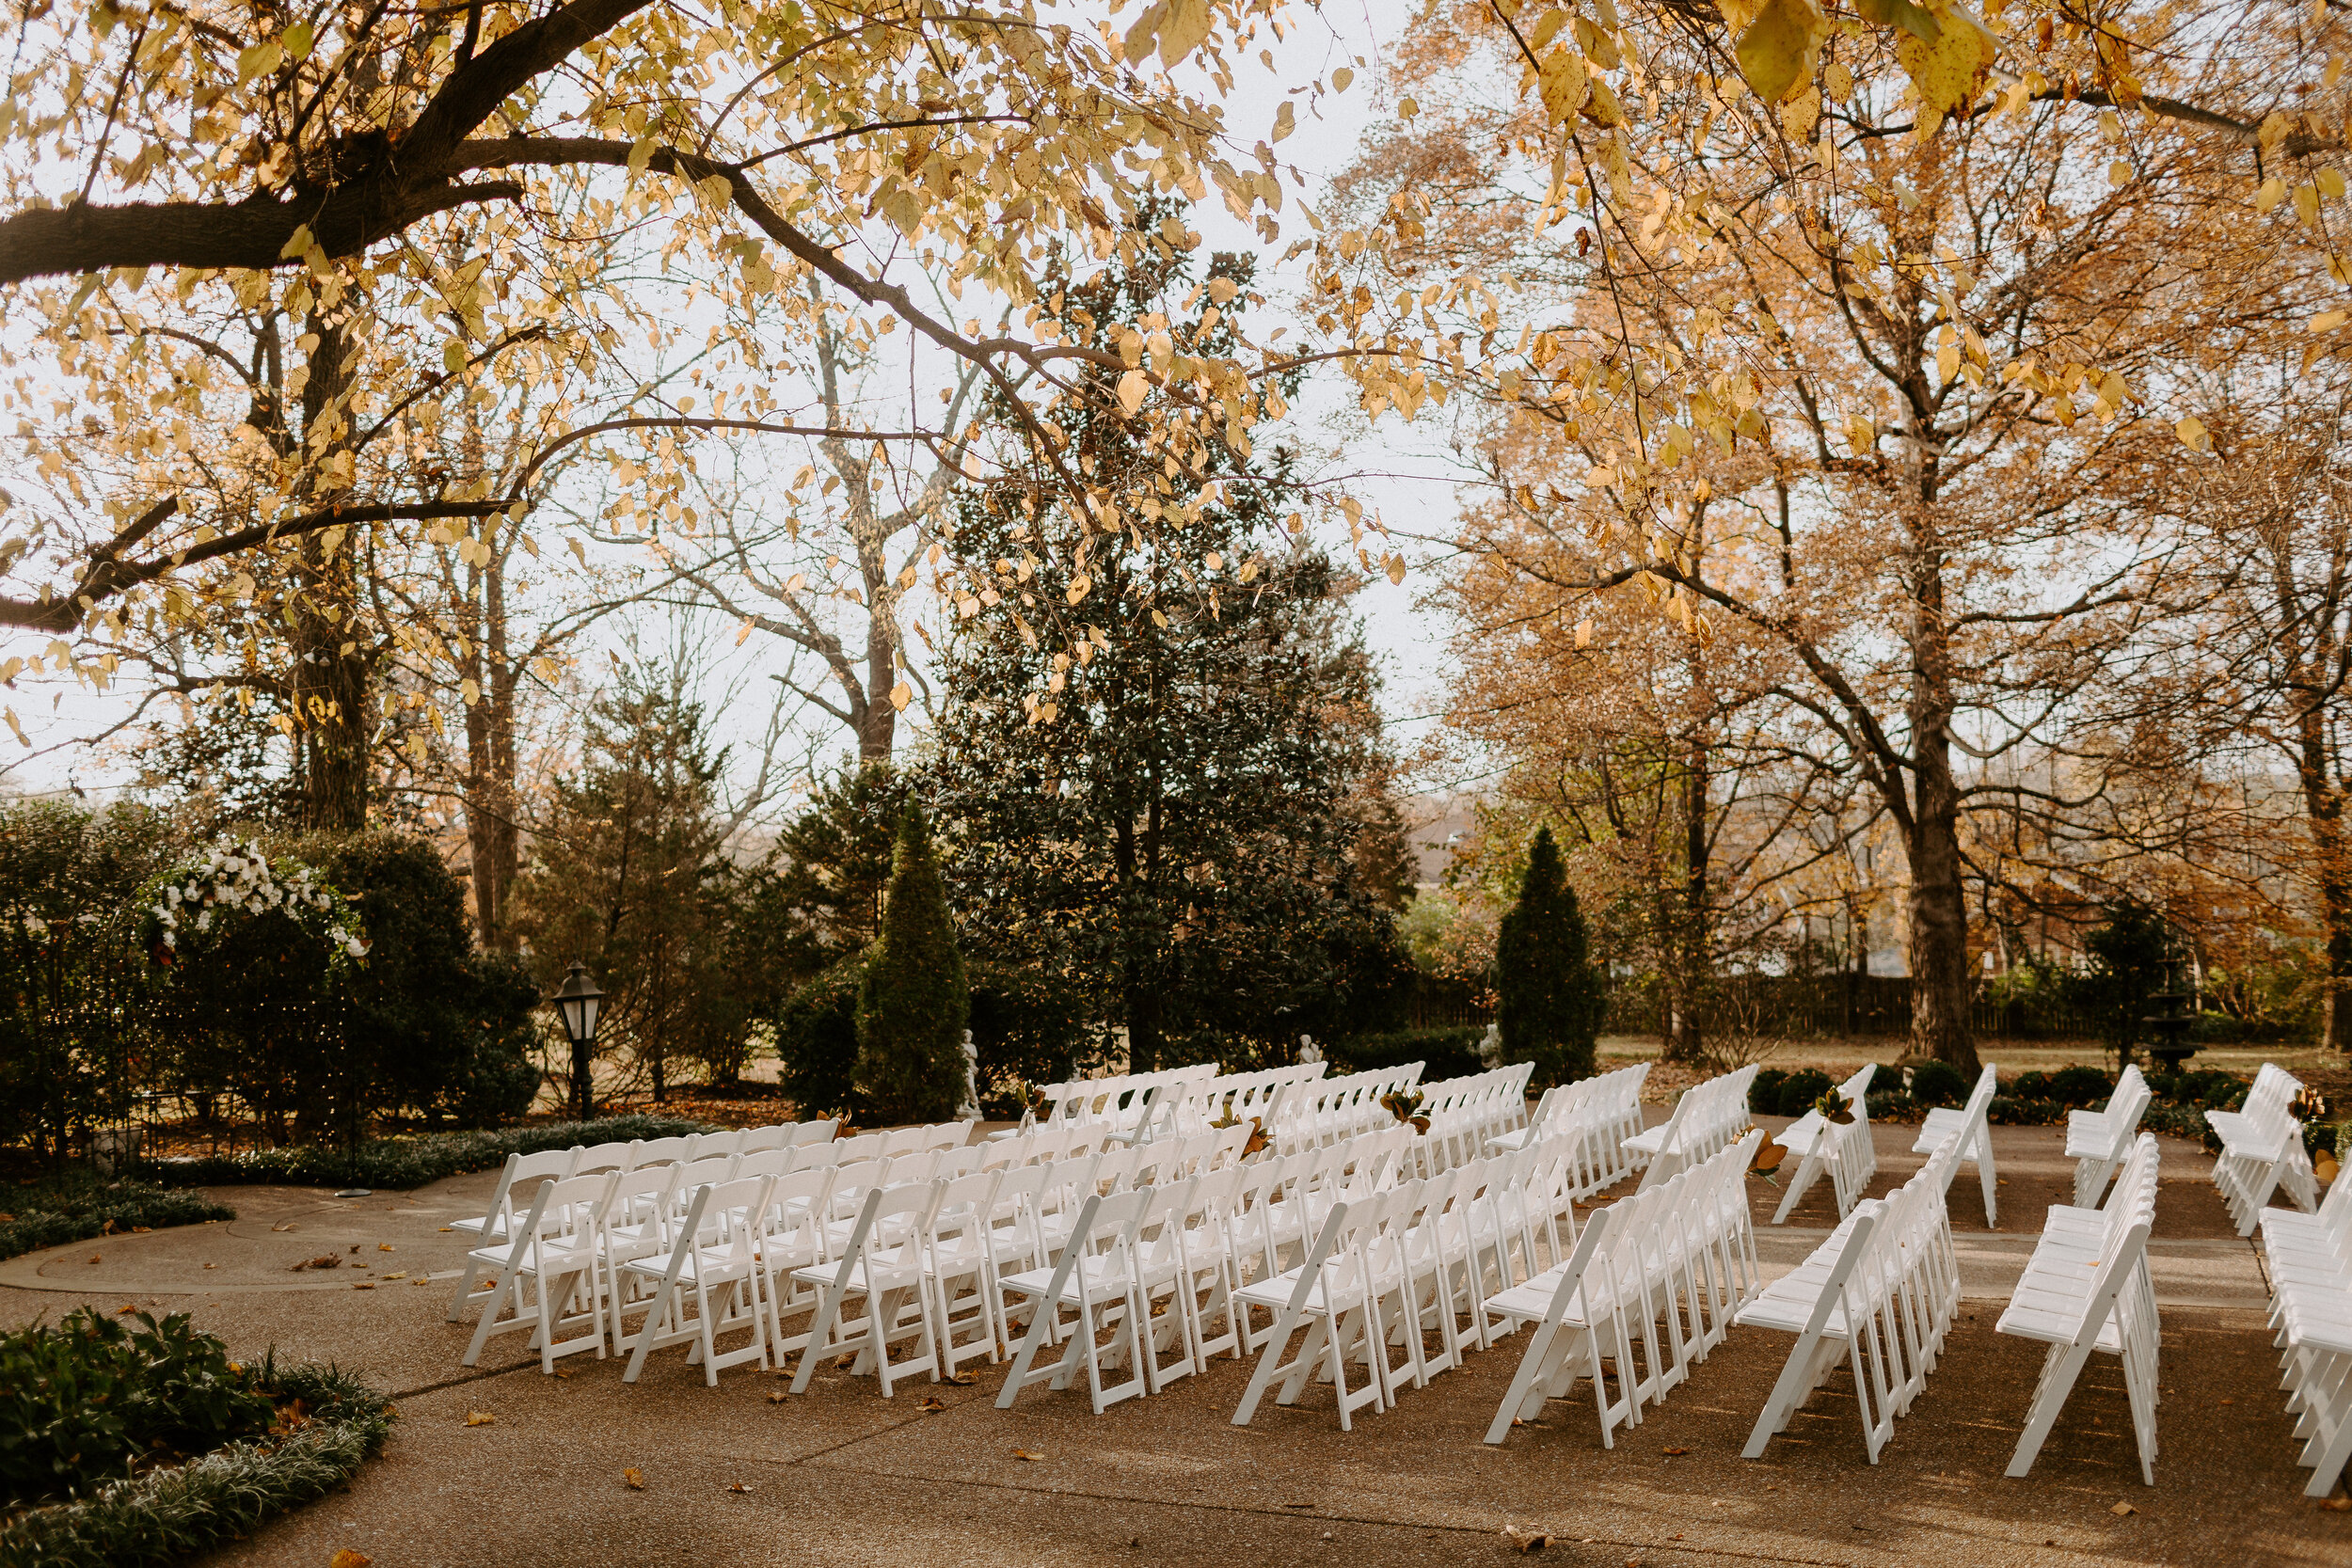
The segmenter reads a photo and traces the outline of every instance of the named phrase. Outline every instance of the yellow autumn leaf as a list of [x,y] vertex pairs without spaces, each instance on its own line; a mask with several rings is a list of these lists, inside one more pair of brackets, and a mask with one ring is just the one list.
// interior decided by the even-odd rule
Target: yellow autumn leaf
[[1933,135],[1949,110],[1973,100],[1998,51],[1993,36],[1966,8],[1954,5],[1937,11],[1938,36],[1931,42],[1908,33],[1897,40],[1897,56],[1913,82],[1919,103],[1914,135],[1922,141]]
[[2308,325],[2308,330],[2313,334],[2328,332],[2344,325],[2348,318],[2346,309],[2334,309],[2320,314],[2312,318]]
[[1594,623],[1589,619],[1580,620],[1575,628],[1574,638],[1576,648],[1582,649],[1588,647],[1591,642],[1594,631]]
[[1769,103],[1784,103],[1795,97],[1812,78],[1820,45],[1831,25],[1815,0],[1766,0],[1737,41],[1736,55],[1743,77],[1759,97]]
[[894,709],[903,712],[910,704],[913,694],[912,689],[905,681],[900,681],[892,688],[888,695]]
[[1580,111],[1591,96],[1589,78],[1581,57],[1566,48],[1556,48],[1544,57],[1538,83],[1539,91],[1546,112],[1552,123],[1560,123]]
[[1138,412],[1149,390],[1148,379],[1140,370],[1131,370],[1121,376],[1117,388],[1122,414],[1133,419]]
[[1295,128],[1294,104],[1286,99],[1278,107],[1270,137],[1271,141],[1278,143],[1294,133]]
[[2187,416],[2177,421],[2175,427],[2176,435],[2183,444],[2191,450],[2201,452],[2210,450],[2210,436],[2201,421],[2193,416]]
[[1407,569],[1402,555],[1391,554],[1387,564],[1386,575],[1393,585],[1401,585],[1406,578]]
[[2254,206],[2257,213],[2266,214],[2283,200],[2287,193],[2287,187],[2281,179],[2274,176],[2265,180],[2258,189],[2254,198]]

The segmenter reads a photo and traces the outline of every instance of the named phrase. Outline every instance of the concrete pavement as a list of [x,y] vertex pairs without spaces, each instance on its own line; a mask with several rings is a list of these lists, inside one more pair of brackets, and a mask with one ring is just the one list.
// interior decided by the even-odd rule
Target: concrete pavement
[[[1942,1362],[1877,1466],[1868,1465],[1841,1373],[1757,1462],[1738,1453],[1789,1343],[1784,1336],[1740,1330],[1661,1406],[1603,1450],[1588,1398],[1559,1402],[1499,1449],[1479,1441],[1518,1358],[1518,1336],[1342,1434],[1326,1393],[1231,1426],[1248,1368],[1230,1360],[1160,1396],[1091,1417],[1083,1395],[1037,1390],[998,1413],[993,1368],[967,1388],[914,1385],[884,1402],[867,1381],[826,1369],[808,1396],[788,1398],[776,1377],[739,1368],[707,1389],[679,1350],[653,1357],[640,1385],[623,1386],[616,1363],[573,1358],[562,1378],[542,1377],[516,1335],[494,1339],[480,1370],[457,1368],[469,1331],[442,1320],[460,1239],[439,1228],[486,1197],[491,1174],[357,1200],[295,1189],[227,1189],[239,1221],[88,1243],[0,1264],[0,1317],[17,1323],[78,1302],[189,1311],[241,1353],[332,1358],[396,1394],[403,1414],[389,1449],[350,1489],[278,1522],[214,1560],[224,1564],[322,1564],[346,1545],[383,1564],[736,1563],[1393,1563],[1509,1560],[1504,1526],[1539,1526],[1560,1538],[1538,1560],[1577,1563],[2079,1563],[2343,1564],[2352,1560],[2352,1516],[2306,1500],[2266,1333],[2257,1249],[2233,1236],[2198,1150],[2169,1141],[2153,1259],[2166,1337],[2157,1488],[2140,1485],[2120,1374],[2095,1360],[2029,1479],[2002,1477],[2038,1371],[2041,1347],[1991,1332],[2049,1203],[2072,1193],[2058,1129],[1995,1129],[2002,1227],[1985,1230],[1971,1172],[1955,1182],[1952,1205],[1966,1300]],[[1836,1217],[1825,1181],[1780,1228],[1764,1224],[1780,1193],[1755,1182],[1760,1254],[1772,1273],[1798,1263]],[[1883,1193],[1917,1167],[1907,1128],[1879,1128]],[[291,1267],[329,1255],[344,1260],[329,1271]]]

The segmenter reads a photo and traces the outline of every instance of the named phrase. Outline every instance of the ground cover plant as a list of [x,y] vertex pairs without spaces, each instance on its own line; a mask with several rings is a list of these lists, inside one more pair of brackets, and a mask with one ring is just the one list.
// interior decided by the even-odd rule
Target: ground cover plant
[[150,1181],[124,1178],[109,1179],[82,1171],[67,1170],[25,1181],[12,1192],[0,1191],[0,1259],[111,1233],[149,1229],[235,1218],[235,1210],[197,1194],[171,1190]]
[[380,1395],[329,1366],[248,1367],[231,1359],[222,1340],[196,1331],[185,1314],[107,1316],[82,1307],[54,1325],[39,1323],[0,1338],[0,1564],[56,1568],[172,1561],[242,1533],[275,1513],[307,1500],[347,1480],[384,1442],[393,1412]]
[[379,1138],[347,1148],[307,1144],[152,1162],[148,1173],[167,1185],[186,1186],[273,1183],[411,1190],[446,1177],[500,1166],[511,1155],[587,1144],[668,1136],[713,1130],[710,1124],[684,1118],[638,1114],[584,1121],[563,1121],[484,1131]]

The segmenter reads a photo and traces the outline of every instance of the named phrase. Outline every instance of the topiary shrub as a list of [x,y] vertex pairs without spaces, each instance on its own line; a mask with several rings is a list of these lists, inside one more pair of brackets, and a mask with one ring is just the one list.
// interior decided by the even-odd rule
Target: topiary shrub
[[1360,1035],[1330,1044],[1327,1052],[1331,1075],[1398,1068],[1418,1060],[1425,1064],[1421,1080],[1425,1084],[1469,1076],[1485,1070],[1477,1051],[1485,1030],[1473,1027],[1419,1029]]
[[2077,1065],[2065,1068],[2050,1075],[2046,1093],[2050,1098],[2067,1106],[2079,1108],[2103,1104],[2113,1093],[2116,1077],[2095,1067]]
[[1921,1105],[1931,1107],[1957,1105],[1964,1101],[1972,1087],[1955,1066],[1937,1060],[1927,1060],[1919,1063],[1911,1069],[1906,1088],[1911,1098]]
[[2015,1126],[2038,1126],[2062,1124],[2066,1119],[2069,1108],[2058,1101],[2046,1099],[2020,1099],[1996,1094],[1987,1105],[1987,1118],[1992,1123]]
[[1586,927],[1548,826],[1535,833],[1518,900],[1499,924],[1493,972],[1503,1062],[1534,1062],[1533,1086],[1541,1088],[1591,1076],[1595,1069],[1595,1046],[1607,1002],[1598,970],[1589,961]]
[[865,953],[847,955],[789,995],[772,1021],[781,1087],[803,1118],[852,1114],[856,1109],[857,1003],[866,970]]
[[1825,1071],[1816,1069],[1800,1069],[1788,1074],[1779,1087],[1774,1109],[1776,1115],[1792,1117],[1804,1116],[1825,1091],[1835,1086],[1836,1081]]
[[2050,1098],[2048,1073],[2038,1070],[2027,1070],[1999,1084],[1998,1093],[2016,1099],[2043,1100]]
[[2200,1069],[2176,1072],[2156,1071],[2147,1074],[2151,1089],[2157,1101],[2202,1109],[2234,1109],[2250,1088],[2249,1081],[2226,1070]]
[[969,1022],[969,987],[941,876],[920,808],[911,800],[903,811],[881,932],[867,961],[857,1003],[856,1091],[874,1117],[885,1123],[936,1122],[955,1115],[965,1079],[962,1037]]
[[1789,1076],[1786,1069],[1765,1068],[1759,1069],[1751,1083],[1748,1104],[1752,1115],[1777,1115],[1781,1089]]

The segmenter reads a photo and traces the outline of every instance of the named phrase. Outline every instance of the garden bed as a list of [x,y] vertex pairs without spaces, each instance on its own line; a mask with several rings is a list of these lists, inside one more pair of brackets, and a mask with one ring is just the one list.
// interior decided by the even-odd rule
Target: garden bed
[[141,1231],[237,1217],[234,1209],[195,1194],[171,1190],[150,1181],[71,1172],[36,1179],[10,1191],[0,1191],[0,1259],[108,1234]]
[[343,1484],[385,1444],[395,1411],[381,1395],[328,1365],[246,1368],[230,1359],[220,1339],[195,1332],[184,1315],[110,1320],[84,1308],[53,1327],[42,1325],[0,1337],[0,1568],[90,1568],[175,1561],[247,1532],[266,1519]]
[[582,1122],[551,1122],[477,1132],[421,1134],[371,1140],[349,1148],[307,1145],[151,1161],[142,1167],[143,1175],[173,1187],[274,1184],[410,1191],[453,1175],[497,1168],[511,1155],[603,1142],[622,1142],[713,1131],[711,1123],[673,1117],[632,1115]]

